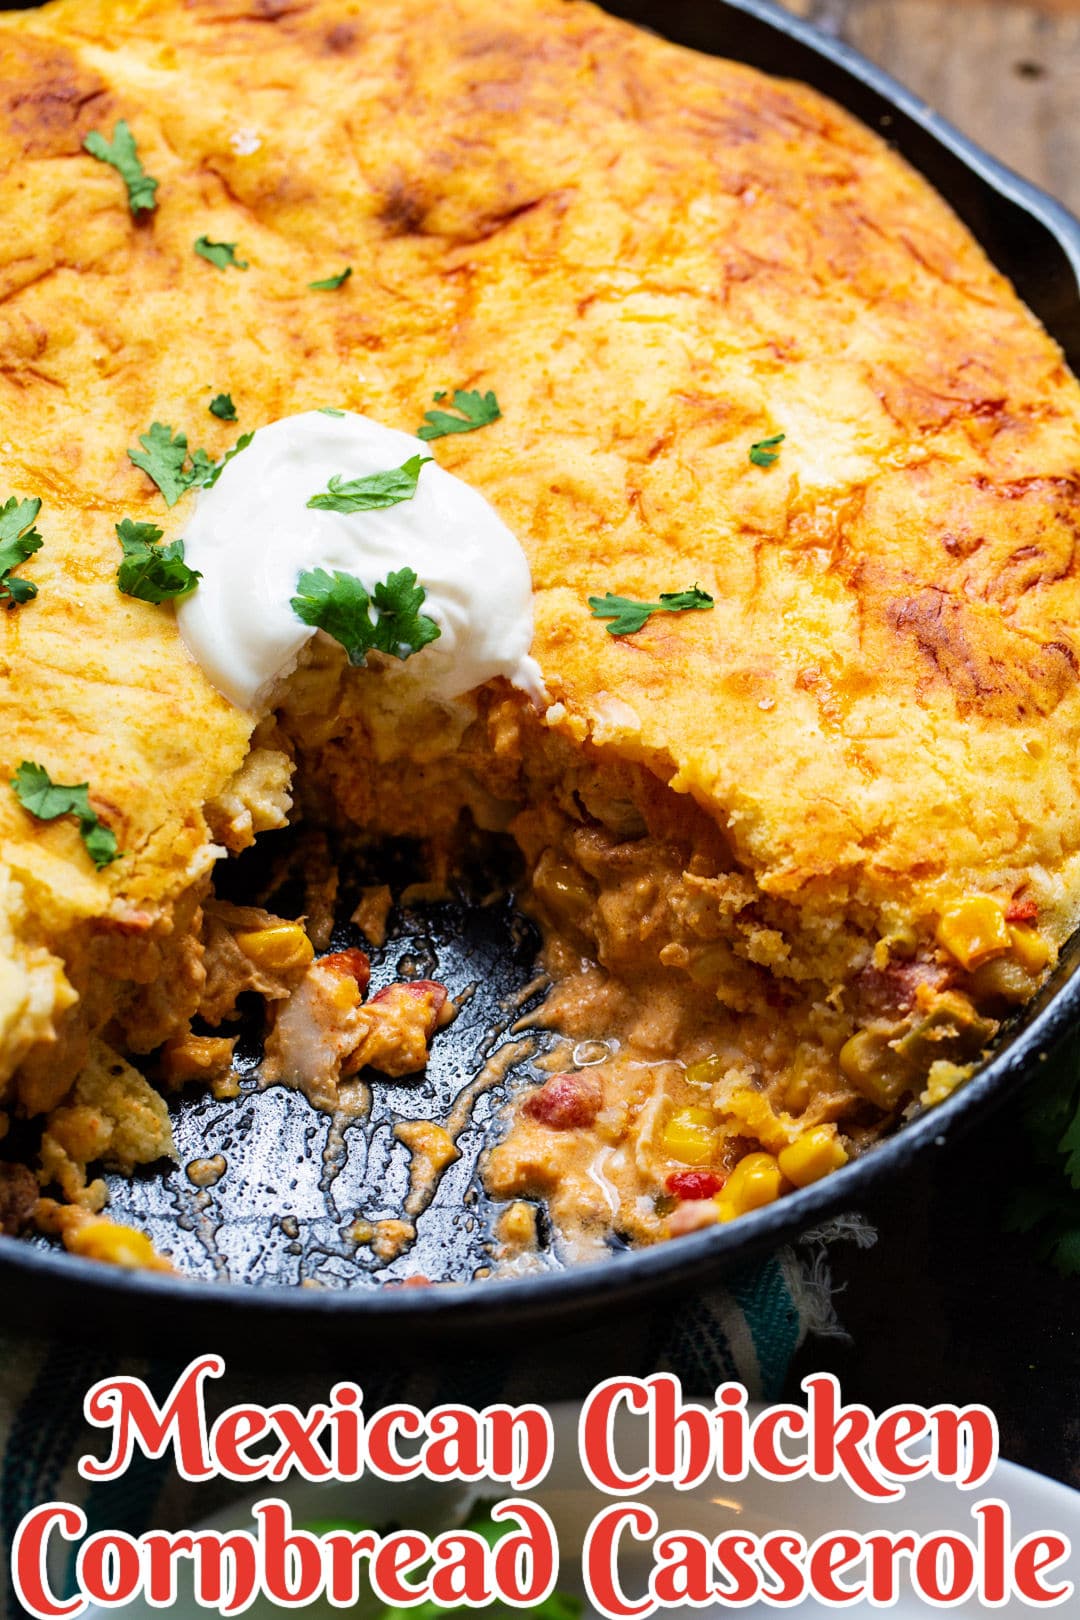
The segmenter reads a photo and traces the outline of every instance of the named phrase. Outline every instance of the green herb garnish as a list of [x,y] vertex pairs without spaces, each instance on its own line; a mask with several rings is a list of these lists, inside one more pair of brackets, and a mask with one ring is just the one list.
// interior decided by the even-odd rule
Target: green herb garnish
[[184,467],[188,457],[187,436],[179,431],[174,437],[171,425],[154,421],[148,431],[138,437],[143,451],[127,450],[129,459],[149,476],[158,487],[170,508],[194,483],[194,474]]
[[146,174],[137,153],[136,144],[126,121],[120,119],[114,126],[112,142],[107,141],[98,131],[90,131],[83,140],[83,148],[92,156],[116,169],[126,185],[131,215],[137,218],[141,213],[153,211],[156,207],[155,195],[159,182]]
[[52,782],[48,772],[42,765],[23,760],[10,782],[20,805],[38,820],[48,821],[70,814],[78,819],[80,836],[95,866],[99,870],[120,857],[114,832],[101,822],[89,803],[87,783],[66,785]]
[[127,450],[128,458],[149,476],[158,487],[170,508],[192,487],[213,487],[227,463],[251,443],[253,432],[241,435],[236,444],[219,462],[215,462],[203,448],[192,452],[188,467],[188,442],[185,434],[177,432],[174,437],[171,425],[155,421],[147,432],[138,437],[143,451]]
[[[404,660],[440,637],[441,631],[436,621],[418,612],[427,595],[412,569],[406,568],[390,573],[385,581],[375,585],[370,594],[358,578],[336,570],[332,575],[321,568],[300,573],[297,584],[298,595],[289,602],[296,616],[306,624],[323,630],[344,647],[353,666],[364,666],[368,652],[374,650]],[[371,608],[376,608],[378,617],[372,620]]]
[[320,413],[336,418],[342,418],[347,414],[344,410],[333,407],[318,407]]
[[[497,1601],[484,1606],[482,1612],[486,1620],[520,1620],[524,1612],[538,1620],[581,1620],[584,1604],[576,1595],[556,1590],[543,1601],[523,1611]],[[375,1620],[442,1620],[442,1616],[474,1614],[465,1604],[442,1605],[433,1599],[405,1608],[384,1608],[375,1616]],[[493,1548],[497,1547],[501,1539],[515,1532],[511,1522],[493,1520],[488,1506],[478,1506],[472,1512],[462,1528],[478,1534]],[[426,1576],[428,1566],[424,1566],[419,1573]]]
[[779,446],[787,436],[781,432],[769,438],[753,443],[749,452],[749,459],[754,465],[762,467],[771,467],[779,458],[779,452],[775,447]]
[[230,393],[220,393],[214,397],[209,404],[208,408],[211,413],[221,420],[227,422],[235,422],[238,414]]
[[177,539],[164,546],[159,546],[163,531],[153,524],[125,519],[115,526],[124,554],[117,575],[118,588],[123,594],[152,603],[158,604],[184,596],[194,590],[202,576],[184,562],[184,541]]
[[210,462],[208,467],[204,463],[205,452],[196,452],[193,462],[197,475],[197,482],[203,487],[211,488],[215,485],[227,465],[238,455],[250,445],[254,436],[253,430],[239,436],[235,445],[227,451],[221,461],[216,463]]
[[195,240],[194,247],[196,253],[219,269],[225,269],[230,266],[244,271],[249,267],[248,262],[240,259],[236,256],[237,243],[214,242],[204,235]]
[[347,514],[390,507],[415,497],[420,471],[432,458],[417,454],[398,468],[346,481],[343,474],[330,477],[327,491],[312,496],[306,504],[310,508]]
[[714,599],[695,585],[690,591],[661,593],[657,602],[641,602],[607,592],[604,597],[589,597],[588,601],[593,617],[613,620],[606,627],[610,635],[629,635],[641,630],[653,614],[660,613],[677,613],[687,611],[711,609],[714,605]]
[[[428,441],[452,434],[472,432],[499,419],[501,412],[494,392],[462,391],[454,391],[452,403],[459,416],[444,410],[424,412],[424,422],[418,430],[418,438]],[[445,397],[445,391],[439,391],[434,396],[436,402]]]
[[308,284],[309,290],[335,290],[341,287],[351,276],[353,272],[351,266],[347,266],[341,272],[321,280],[317,280]]
[[42,504],[39,498],[20,500],[11,496],[0,509],[0,601],[6,601],[9,608],[33,599],[39,590],[35,583],[15,576],[10,572],[41,548],[44,541],[34,525]]

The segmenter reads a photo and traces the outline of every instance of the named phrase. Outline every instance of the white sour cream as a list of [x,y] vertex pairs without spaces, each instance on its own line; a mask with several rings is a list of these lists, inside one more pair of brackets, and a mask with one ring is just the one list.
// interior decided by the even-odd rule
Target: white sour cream
[[337,416],[314,411],[285,418],[258,430],[249,446],[228,463],[214,487],[199,492],[195,510],[184,531],[185,561],[204,576],[195,592],[177,605],[181,636],[211,682],[238,707],[258,711],[277,678],[288,672],[315,630],[299,621],[290,606],[302,569],[338,570],[356,576],[369,590],[394,570],[411,567],[428,594],[420,611],[439,623],[441,637],[393,669],[394,677],[410,683],[416,695],[449,702],[500,675],[542,703],[545,694],[539,668],[529,654],[532,637],[532,592],[529,565],[517,540],[480,493],[431,461],[421,469],[415,497],[386,509],[347,514],[307,508],[309,498],[326,490],[332,475],[348,480],[399,467],[416,454],[431,455],[430,448],[414,437],[352,412]]

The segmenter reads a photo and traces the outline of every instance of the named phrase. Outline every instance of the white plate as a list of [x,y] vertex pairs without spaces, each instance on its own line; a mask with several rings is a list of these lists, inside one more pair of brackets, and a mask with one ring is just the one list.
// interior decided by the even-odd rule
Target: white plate
[[[809,1541],[834,1531],[909,1530],[919,1534],[953,1531],[973,1536],[972,1503],[995,1496],[1011,1508],[1014,1542],[1038,1531],[1056,1531],[1069,1537],[1074,1551],[1067,1564],[1053,1573],[1053,1581],[1071,1579],[1080,1594],[1080,1493],[1008,1462],[1001,1462],[990,1480],[972,1493],[932,1479],[913,1482],[899,1504],[868,1504],[842,1483],[770,1482],[753,1475],[739,1484],[716,1481],[688,1493],[661,1486],[641,1495],[658,1513],[662,1529],[696,1530],[711,1538],[736,1527],[760,1533],[783,1527],[802,1534]],[[252,1529],[249,1505],[269,1495],[289,1501],[294,1524],[339,1519],[412,1528],[430,1534],[460,1523],[471,1499],[515,1495],[510,1487],[454,1488],[419,1480],[395,1486],[373,1477],[349,1484],[296,1481],[262,1488],[196,1527],[220,1530]],[[546,1509],[558,1532],[562,1563],[559,1587],[583,1594],[578,1558],[585,1530],[595,1515],[612,1501],[588,1483],[577,1460],[577,1404],[563,1402],[550,1408],[555,1437],[555,1461],[547,1479],[530,1495]],[[691,1611],[702,1616],[799,1614],[801,1620],[834,1618],[838,1611],[809,1599],[795,1610],[780,1611],[762,1603],[736,1611],[723,1605]],[[621,1465],[627,1470],[641,1467],[647,1454],[641,1422],[616,1423],[615,1440]],[[885,1612],[862,1601],[844,1606],[844,1613],[887,1614],[898,1620],[944,1612],[909,1595]],[[255,1620],[266,1620],[291,1612],[325,1620],[344,1611],[322,1603],[292,1612],[260,1600],[245,1612]],[[992,1610],[970,1601],[946,1611],[957,1616],[994,1615],[1027,1620],[1037,1611],[1017,1602]],[[643,1592],[649,1567],[644,1549],[640,1557],[619,1560],[625,1587],[631,1597]],[[87,1609],[86,1620],[106,1620],[119,1612],[133,1620],[160,1620],[162,1612],[139,1601],[119,1610]],[[206,1620],[207,1613],[184,1592],[170,1614],[173,1620]],[[1076,1612],[1080,1597],[1074,1596],[1069,1605],[1049,1613]],[[596,1615],[586,1602],[585,1616]]]

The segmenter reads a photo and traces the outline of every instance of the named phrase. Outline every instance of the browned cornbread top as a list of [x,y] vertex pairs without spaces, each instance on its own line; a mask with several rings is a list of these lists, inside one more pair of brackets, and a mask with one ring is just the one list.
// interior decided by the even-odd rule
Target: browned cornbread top
[[[925,923],[952,893],[1030,887],[1059,938],[1076,912],[1078,687],[1075,648],[1080,393],[1058,351],[939,198],[873,135],[812,91],[674,48],[572,0],[292,0],[63,0],[41,11],[0,18],[0,151],[5,227],[0,256],[0,494],[41,495],[44,548],[22,571],[41,586],[37,601],[0,616],[0,781],[24,758],[42,761],[60,781],[86,781],[126,854],[96,876],[69,821],[38,825],[0,791],[0,868],[8,869],[6,961],[0,973],[0,1074],[48,1028],[63,979],[34,948],[101,914],[115,926],[167,926],[168,905],[212,859],[202,810],[244,759],[251,722],[213,693],[180,644],[170,611],[118,595],[116,521],[146,517],[182,534],[186,503],[170,512],[124,452],[158,418],[219,455],[241,430],[319,404],[343,405],[413,430],[437,387],[495,387],[504,416],[484,431],[439,442],[438,459],[487,494],[527,549],[536,582],[536,652],[556,704],[552,722],[642,762],[708,807],[761,887],[820,911],[850,902],[883,931],[909,912]],[[714,611],[656,618],[638,635],[616,641],[589,614],[585,598],[608,589],[644,598],[696,583],[716,597]],[[87,130],[111,131],[125,117],[160,188],[156,213],[135,224],[118,174],[81,151]],[[248,270],[217,270],[192,251],[200,235],[237,243]],[[241,417],[234,429],[205,410],[214,392],[231,390]],[[784,432],[777,464],[752,466],[750,444]],[[354,276],[334,295],[307,286],[348,263]]]

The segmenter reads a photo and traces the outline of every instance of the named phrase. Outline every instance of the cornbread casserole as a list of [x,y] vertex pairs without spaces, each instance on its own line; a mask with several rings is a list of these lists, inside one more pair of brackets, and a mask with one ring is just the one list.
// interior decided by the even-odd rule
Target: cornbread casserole
[[[45,820],[0,790],[0,1118],[42,1122],[35,1173],[0,1164],[0,1225],[58,1230],[77,1251],[137,1263],[149,1254],[94,1218],[105,1197],[95,1166],[130,1169],[171,1150],[163,1091],[194,1080],[229,1088],[230,1022],[245,991],[267,1000],[266,1080],[302,1085],[316,1105],[349,1113],[367,1072],[414,1073],[452,1007],[442,986],[420,980],[368,1001],[362,949],[326,953],[330,925],[213,899],[214,863],[293,819],[343,835],[424,839],[435,886],[451,871],[463,818],[516,839],[527,875],[519,899],[544,928],[551,1079],[513,1104],[484,1168],[508,1254],[533,1242],[535,1199],[546,1200],[571,1252],[588,1252],[610,1227],[642,1243],[734,1216],[833,1170],[913,1107],[947,1094],[1052,966],[1080,907],[1077,657],[1080,392],[1056,347],[938,196],[880,140],[813,91],[672,46],[570,0],[249,0],[56,0],[41,11],[0,17],[4,242],[0,249],[0,498],[40,499],[41,549],[19,567],[38,595],[0,611],[2,781],[38,761],[56,783],[83,784],[121,855],[96,869],[71,814]],[[489,501],[528,555],[544,705],[498,678],[462,702],[396,708],[387,659],[352,669],[338,642],[319,634],[260,714],[222,698],[182,642],[171,606],[119,594],[117,525],[133,519],[182,537],[194,497],[170,507],[126,453],[153,422],[176,424],[220,458],[239,430],[206,411],[211,388],[230,389],[243,430],[331,405],[414,434],[435,389],[495,390],[501,415],[428,451]],[[648,602],[694,585],[713,599],[708,611],[655,612],[635,631],[612,635],[588,602],[607,591]],[[159,193],[137,219],[116,170],[83,146],[125,121]],[[429,1185],[453,1157],[461,1116],[399,1127]],[[371,892],[356,922],[376,943],[388,898]],[[310,285],[342,264],[352,276],[330,293]]]

